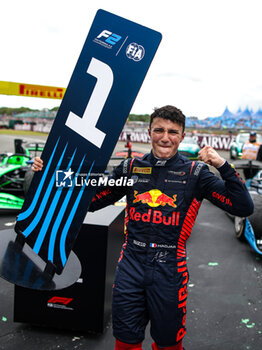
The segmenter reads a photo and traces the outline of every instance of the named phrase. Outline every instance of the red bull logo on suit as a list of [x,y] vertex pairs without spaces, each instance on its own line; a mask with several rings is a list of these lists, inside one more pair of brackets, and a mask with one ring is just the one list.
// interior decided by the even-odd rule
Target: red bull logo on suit
[[167,225],[178,226],[179,224],[179,220],[180,212],[177,212],[173,211],[171,215],[168,216],[163,214],[161,211],[157,210],[149,209],[147,212],[141,213],[138,211],[136,211],[135,207],[130,207],[129,210],[129,219],[135,221],[151,222],[157,224],[162,224]]
[[[162,224],[166,225],[179,226],[179,220],[180,212],[173,211],[171,215],[164,215],[160,210],[156,210],[150,209],[146,212],[141,213],[134,207],[129,207],[129,215],[130,219],[136,221],[151,222],[157,224]],[[152,189],[151,191],[145,192],[139,194],[137,190],[134,191],[134,198],[133,203],[137,203],[140,202],[154,208],[167,205],[176,208],[177,206],[175,203],[178,194],[173,195],[173,197],[168,196],[157,189]]]
[[138,194],[138,193],[135,189],[134,194],[135,199],[134,199],[133,203],[136,203],[140,201],[144,204],[146,203],[147,204],[151,207],[158,207],[159,205],[163,206],[168,205],[173,207],[176,208],[177,206],[175,203],[177,196],[177,194],[173,195],[173,197],[170,197],[160,191],[161,190],[156,189],[152,189],[152,190]]

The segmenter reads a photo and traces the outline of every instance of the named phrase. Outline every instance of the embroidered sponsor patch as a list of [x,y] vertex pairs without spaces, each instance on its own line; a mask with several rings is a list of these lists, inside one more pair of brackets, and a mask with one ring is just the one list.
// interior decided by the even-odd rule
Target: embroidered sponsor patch
[[198,164],[194,172],[194,175],[197,176],[198,176],[201,169],[203,165],[201,162],[200,164]]
[[181,181],[183,180],[175,180],[165,179],[164,182],[169,183],[179,183],[186,184],[186,181],[185,180]]
[[136,175],[132,175],[131,179],[132,179],[134,184],[137,183],[146,183],[150,182],[150,178],[140,178]]
[[142,183],[149,183],[150,181],[150,179],[148,178],[139,178],[137,182]]
[[125,161],[123,163],[123,174],[127,174],[128,172],[128,165],[129,159],[125,159]]
[[168,160],[158,160],[155,164],[155,166],[165,166],[167,161]]
[[133,173],[149,174],[151,174],[152,170],[152,167],[134,167],[133,169]]
[[173,175],[182,176],[186,175],[186,172],[184,171],[175,171],[169,170],[168,173]]

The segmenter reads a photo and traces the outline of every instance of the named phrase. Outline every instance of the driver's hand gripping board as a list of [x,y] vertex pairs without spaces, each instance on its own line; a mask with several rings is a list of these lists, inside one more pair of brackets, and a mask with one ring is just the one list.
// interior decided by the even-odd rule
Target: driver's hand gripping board
[[55,273],[61,274],[94,194],[95,188],[86,185],[85,180],[80,187],[76,180],[76,174],[83,174],[86,180],[94,173],[103,173],[109,160],[122,129],[161,40],[161,34],[155,31],[100,9],[96,15],[77,63],[60,107],[41,157],[44,163],[43,171],[35,174],[22,210],[17,219],[15,230],[44,262],[52,265]]

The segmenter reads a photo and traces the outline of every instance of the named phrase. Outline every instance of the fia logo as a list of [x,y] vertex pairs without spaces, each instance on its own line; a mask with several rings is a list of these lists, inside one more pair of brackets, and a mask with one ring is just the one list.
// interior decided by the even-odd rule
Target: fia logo
[[126,54],[128,58],[133,60],[137,62],[143,59],[145,52],[145,50],[143,46],[133,42],[128,45],[126,50]]
[[58,170],[56,172],[56,187],[72,187],[72,180],[71,176],[75,173],[69,169],[68,171]]
[[[116,44],[122,37],[120,35],[113,33],[112,32],[107,30],[103,30],[96,38],[96,39],[100,39],[102,41],[106,42],[107,44],[112,46]],[[105,38],[107,39],[104,39]]]

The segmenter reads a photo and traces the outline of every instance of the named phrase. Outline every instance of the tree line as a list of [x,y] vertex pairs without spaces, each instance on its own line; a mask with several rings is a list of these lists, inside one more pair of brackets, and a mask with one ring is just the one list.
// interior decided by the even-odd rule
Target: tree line
[[[38,112],[40,110],[36,109],[31,109],[27,107],[12,108],[10,107],[0,107],[0,115],[14,115],[27,112],[34,111]],[[139,115],[134,114],[130,114],[128,118],[128,121],[134,121],[149,122],[150,117],[149,114]],[[50,111],[58,111],[59,107],[53,107],[55,108],[50,109]]]
[[[38,112],[40,110],[36,109],[33,109],[26,107],[10,108],[12,107],[0,107],[0,115],[14,115],[26,112],[34,111]],[[56,111],[60,108],[58,107],[54,107],[54,108],[49,111]]]

